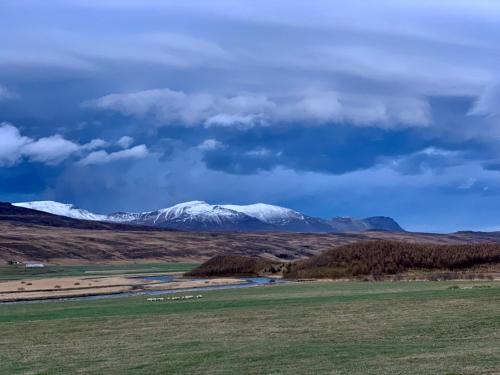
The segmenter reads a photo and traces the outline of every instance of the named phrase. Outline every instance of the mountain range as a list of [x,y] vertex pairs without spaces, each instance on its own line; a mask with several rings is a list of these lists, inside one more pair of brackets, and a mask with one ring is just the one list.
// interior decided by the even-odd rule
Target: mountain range
[[170,207],[142,213],[118,212],[106,215],[93,213],[70,204],[51,201],[13,202],[14,206],[26,208],[80,220],[94,221],[184,230],[195,231],[223,231],[256,232],[270,231],[279,232],[302,232],[319,233],[323,232],[344,233],[352,232],[357,233],[372,230],[400,232],[405,231],[392,218],[380,216],[358,219],[340,217],[326,219],[309,216],[288,208],[261,203],[246,205],[212,205],[202,201],[193,201],[181,203]]

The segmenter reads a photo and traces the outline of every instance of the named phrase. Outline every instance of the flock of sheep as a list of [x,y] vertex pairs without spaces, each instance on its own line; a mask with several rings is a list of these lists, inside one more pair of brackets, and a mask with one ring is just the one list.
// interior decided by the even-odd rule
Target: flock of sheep
[[193,295],[186,295],[188,296],[183,296],[165,297],[155,297],[147,298],[147,301],[150,302],[159,302],[167,300],[167,301],[184,300],[188,300],[196,298],[197,299],[203,298],[203,296],[201,295],[191,296]]

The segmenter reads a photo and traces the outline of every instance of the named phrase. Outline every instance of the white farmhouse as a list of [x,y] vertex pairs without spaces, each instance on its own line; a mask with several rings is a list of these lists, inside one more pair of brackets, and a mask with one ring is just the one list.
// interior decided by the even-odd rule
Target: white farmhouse
[[46,266],[42,263],[36,262],[25,262],[25,268],[43,268]]

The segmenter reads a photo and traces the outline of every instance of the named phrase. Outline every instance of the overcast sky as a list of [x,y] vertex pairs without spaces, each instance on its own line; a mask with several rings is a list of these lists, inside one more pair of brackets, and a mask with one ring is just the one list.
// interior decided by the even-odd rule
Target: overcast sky
[[476,0],[346,1],[243,0],[177,1],[157,0],[7,0],[0,2],[0,201],[55,200],[74,204],[99,213],[150,210],[189,200],[240,204],[263,202],[290,207],[310,215],[323,217],[384,215],[394,217],[405,229],[425,231],[500,230],[500,2]]

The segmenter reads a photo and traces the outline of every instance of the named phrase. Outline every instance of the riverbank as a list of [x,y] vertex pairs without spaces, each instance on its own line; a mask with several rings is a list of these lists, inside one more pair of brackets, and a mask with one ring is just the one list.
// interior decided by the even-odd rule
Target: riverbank
[[185,278],[176,272],[172,274],[138,275],[90,277],[66,277],[20,280],[0,282],[0,303],[28,301],[38,301],[64,299],[74,299],[90,297],[102,297],[116,295],[130,296],[136,294],[150,294],[167,293],[175,291],[192,290],[207,290],[228,287],[242,287],[270,283],[272,279],[262,278],[221,278],[201,279]]

